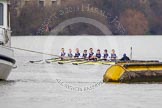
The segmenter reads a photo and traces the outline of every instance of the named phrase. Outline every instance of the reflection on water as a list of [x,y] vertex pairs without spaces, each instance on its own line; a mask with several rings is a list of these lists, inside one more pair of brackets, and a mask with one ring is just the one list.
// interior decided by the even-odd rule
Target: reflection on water
[[3,81],[5,80],[0,80],[0,87],[3,86],[11,86],[18,81],[15,80],[11,80]]

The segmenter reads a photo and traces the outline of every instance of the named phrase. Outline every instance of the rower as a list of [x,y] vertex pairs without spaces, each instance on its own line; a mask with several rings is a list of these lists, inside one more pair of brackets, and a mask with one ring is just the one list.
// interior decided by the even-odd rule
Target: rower
[[61,48],[61,52],[60,56],[61,60],[63,60],[66,54],[64,48]]
[[82,55],[84,59],[86,59],[88,55],[87,52],[87,50],[84,50],[83,53],[83,55]]
[[112,49],[111,57],[111,61],[116,61],[117,57],[117,56],[114,49]]
[[74,58],[80,58],[80,55],[79,48],[76,48],[76,52]]
[[106,62],[109,58],[108,50],[106,48],[104,51],[103,58]]
[[73,49],[69,49],[68,57],[71,58],[73,57],[72,50]]
[[98,59],[102,58],[101,57],[100,49],[98,49],[96,54],[96,58]]
[[94,60],[94,57],[93,48],[90,48],[89,51],[88,59],[90,60]]

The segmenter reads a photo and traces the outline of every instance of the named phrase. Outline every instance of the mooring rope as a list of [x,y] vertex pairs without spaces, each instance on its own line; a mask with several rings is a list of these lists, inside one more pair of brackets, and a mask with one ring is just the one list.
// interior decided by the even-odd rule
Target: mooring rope
[[40,54],[53,56],[57,57],[61,57],[58,55],[57,55],[46,53],[37,51],[26,49],[14,47],[10,47],[10,48],[23,51],[35,53]]

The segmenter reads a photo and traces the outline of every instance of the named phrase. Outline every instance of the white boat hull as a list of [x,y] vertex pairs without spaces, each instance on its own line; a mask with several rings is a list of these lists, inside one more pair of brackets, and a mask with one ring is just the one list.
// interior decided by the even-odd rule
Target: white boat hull
[[15,63],[13,51],[10,47],[11,45],[11,37],[10,20],[10,13],[9,4],[10,4],[9,0],[0,0],[0,80],[6,80],[8,77],[11,71],[13,66]]
[[[8,77],[12,69],[13,65],[9,63],[8,63],[5,61],[0,60],[0,80],[6,80]],[[5,62],[6,62],[6,63],[5,64]]]
[[14,64],[15,64],[15,61],[13,57],[13,50],[9,48],[4,46],[0,46],[0,80],[6,80],[8,77],[12,69]]

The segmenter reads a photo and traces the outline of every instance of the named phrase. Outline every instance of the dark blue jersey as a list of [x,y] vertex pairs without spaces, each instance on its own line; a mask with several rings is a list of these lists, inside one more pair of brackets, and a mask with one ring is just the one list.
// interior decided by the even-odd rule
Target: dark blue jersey
[[131,59],[129,57],[125,56],[120,59],[122,61],[129,61]]
[[65,52],[61,52],[61,57],[63,57],[67,54]]
[[73,54],[72,53],[68,53],[68,57],[72,58],[73,56]]
[[75,53],[75,56],[73,56],[78,58],[80,55],[80,53]]
[[117,55],[115,54],[111,54],[111,58],[113,59],[116,59],[117,57]]
[[89,54],[84,54],[83,52],[83,58],[87,58],[87,55]]
[[88,57],[90,58],[94,55],[93,51],[91,54],[90,52]]
[[108,54],[104,54],[103,58],[106,59],[108,58],[109,54],[107,53]]
[[96,52],[96,57],[99,58],[101,58],[101,54],[97,54]]

